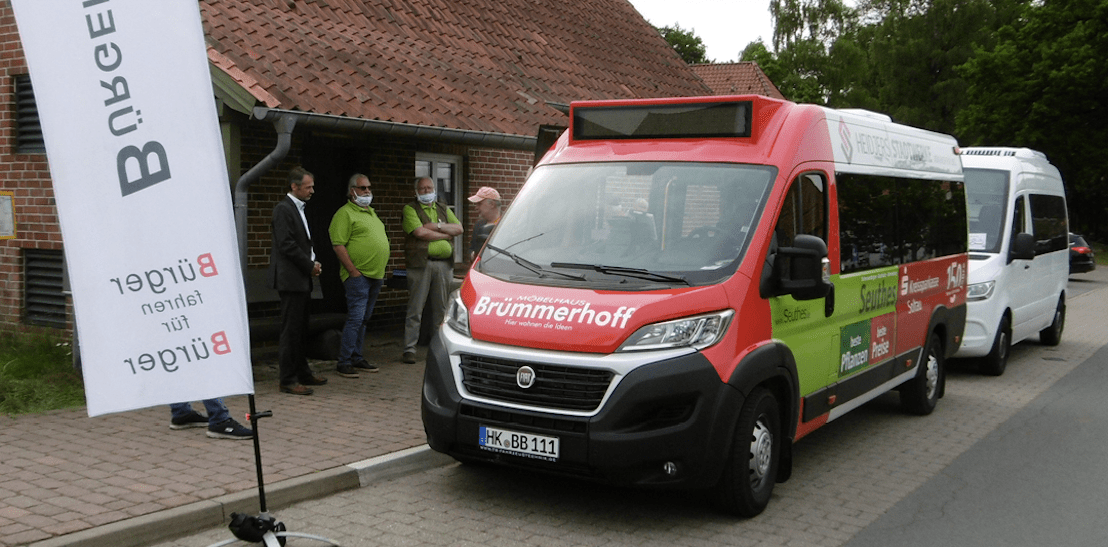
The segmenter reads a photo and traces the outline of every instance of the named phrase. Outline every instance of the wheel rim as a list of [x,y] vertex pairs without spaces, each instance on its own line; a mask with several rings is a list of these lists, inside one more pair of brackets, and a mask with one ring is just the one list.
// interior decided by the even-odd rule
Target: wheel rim
[[999,334],[1000,338],[998,342],[997,355],[1000,361],[1003,362],[1007,357],[1008,352],[1009,348],[1008,338],[1008,334],[1006,330],[1002,330]]
[[933,352],[929,352],[926,364],[926,375],[927,397],[929,399],[935,398],[937,391],[939,379],[939,359]]
[[761,488],[765,483],[769,474],[773,453],[773,435],[766,423],[766,417],[761,417],[756,423],[752,435],[749,466],[750,470],[750,483],[752,488],[756,490]]

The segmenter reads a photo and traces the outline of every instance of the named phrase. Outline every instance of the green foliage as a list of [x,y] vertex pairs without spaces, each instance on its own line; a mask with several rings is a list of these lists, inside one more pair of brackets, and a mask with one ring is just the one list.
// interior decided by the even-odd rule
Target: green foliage
[[656,28],[663,37],[674,49],[686,64],[699,64],[713,62],[706,57],[706,47],[703,43],[701,38],[695,35],[695,29],[684,30],[676,22],[672,27],[667,26]]
[[73,368],[69,344],[54,337],[38,334],[0,332],[0,414],[23,414],[84,405],[83,384],[81,378]]
[[1103,214],[1108,197],[1108,161],[1102,151],[1108,140],[1108,112],[1102,105],[1108,94],[1108,11],[1108,0],[1056,0],[1028,4],[1023,15],[1000,28],[995,48],[980,50],[961,70],[968,83],[967,105],[957,116],[957,126],[964,142],[974,144],[1025,146],[1043,152],[1060,170],[1066,183],[1069,200],[1071,229],[1101,239],[1108,235],[1108,215]]

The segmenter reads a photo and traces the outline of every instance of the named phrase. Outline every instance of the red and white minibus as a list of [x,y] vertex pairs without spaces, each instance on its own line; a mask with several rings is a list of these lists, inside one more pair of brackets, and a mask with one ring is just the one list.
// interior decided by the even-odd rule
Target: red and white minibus
[[961,165],[954,137],[896,124],[881,114],[830,109],[755,96],[573,102],[569,128],[541,160],[497,226],[465,280],[428,352],[421,413],[430,447],[464,461],[486,461],[539,471],[651,487],[710,488],[724,510],[749,517],[765,509],[775,484],[789,478],[793,442],[875,397],[896,389],[908,412],[928,415],[944,392],[944,362],[959,346],[966,315],[967,217]]

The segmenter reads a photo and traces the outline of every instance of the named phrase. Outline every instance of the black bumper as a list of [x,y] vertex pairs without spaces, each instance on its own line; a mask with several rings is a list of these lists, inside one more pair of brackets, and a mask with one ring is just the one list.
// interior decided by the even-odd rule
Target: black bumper
[[[743,395],[720,380],[713,366],[699,353],[641,366],[626,375],[598,413],[590,417],[575,417],[552,413],[527,411],[462,399],[454,382],[445,348],[436,335],[429,349],[423,389],[422,416],[429,447],[462,460],[480,460],[545,472],[597,479],[619,484],[691,488],[715,485],[726,459]],[[479,427],[484,426],[560,438],[560,456],[556,463],[488,451],[478,446]],[[675,463],[676,473],[668,474],[663,469],[666,463]]]

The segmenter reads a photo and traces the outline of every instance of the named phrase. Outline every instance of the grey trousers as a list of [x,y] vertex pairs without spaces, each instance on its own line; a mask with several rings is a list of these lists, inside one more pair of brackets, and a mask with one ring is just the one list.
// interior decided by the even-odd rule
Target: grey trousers
[[426,304],[430,302],[429,317],[427,318],[436,329],[442,323],[446,309],[449,286],[453,276],[453,262],[429,260],[425,268],[407,269],[407,279],[409,294],[404,336],[405,352],[414,352],[420,335],[422,314]]

